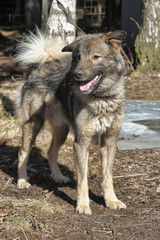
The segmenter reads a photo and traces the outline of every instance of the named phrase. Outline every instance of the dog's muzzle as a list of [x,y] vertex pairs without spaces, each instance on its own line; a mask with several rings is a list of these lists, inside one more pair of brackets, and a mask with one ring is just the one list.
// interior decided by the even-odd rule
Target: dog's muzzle
[[75,71],[74,72],[74,78],[79,84],[79,88],[81,92],[88,94],[94,91],[95,89],[99,84],[102,78],[102,74],[98,74],[93,77],[92,79],[88,80],[84,79],[87,77],[83,78],[83,74],[84,75],[82,70],[77,70]]

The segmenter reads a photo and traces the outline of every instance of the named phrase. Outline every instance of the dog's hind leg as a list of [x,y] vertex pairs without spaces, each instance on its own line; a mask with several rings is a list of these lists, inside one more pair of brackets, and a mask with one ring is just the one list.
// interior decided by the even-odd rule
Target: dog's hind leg
[[102,186],[104,194],[104,199],[107,207],[111,208],[109,209],[126,208],[126,205],[117,198],[115,193],[114,192],[113,183],[113,179],[112,172],[114,159],[115,155],[116,147],[116,137],[114,136],[107,138],[104,137],[102,140],[101,147],[102,166],[102,173],[103,179]]
[[22,126],[22,145],[18,155],[18,182],[17,184],[19,189],[28,188],[31,186],[29,182],[28,183],[27,170],[27,165],[28,159],[31,149],[36,137],[42,126],[42,122],[38,121],[34,122],[28,122]]
[[64,143],[67,137],[69,130],[68,126],[64,125],[60,126],[55,126],[50,122],[52,129],[52,139],[50,147],[48,153],[48,160],[51,171],[51,176],[54,180],[55,182],[60,183],[66,183],[70,182],[70,180],[69,178],[64,176],[59,168],[57,161],[58,155],[59,150],[60,148]]

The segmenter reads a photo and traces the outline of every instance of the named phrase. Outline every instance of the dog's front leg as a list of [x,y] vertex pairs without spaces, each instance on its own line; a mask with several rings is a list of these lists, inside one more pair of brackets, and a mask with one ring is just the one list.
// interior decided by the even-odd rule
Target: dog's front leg
[[102,171],[103,179],[102,186],[104,194],[104,199],[107,207],[111,208],[109,209],[126,208],[126,205],[117,198],[115,192],[114,194],[113,179],[112,172],[114,159],[115,155],[116,147],[116,137],[112,137],[106,138],[104,137],[102,140],[101,148],[102,166]]
[[83,214],[89,215],[91,214],[91,210],[89,205],[88,186],[87,171],[88,173],[88,157],[89,153],[88,146],[85,145],[87,144],[81,143],[76,143],[75,141],[74,146],[74,152],[75,162],[77,170],[77,205],[76,209],[78,213]]

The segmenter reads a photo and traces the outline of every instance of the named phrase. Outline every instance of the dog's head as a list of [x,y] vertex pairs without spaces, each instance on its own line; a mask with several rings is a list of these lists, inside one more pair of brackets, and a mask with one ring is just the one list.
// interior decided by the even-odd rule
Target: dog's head
[[72,52],[72,65],[73,77],[79,86],[79,88],[82,93],[89,94],[93,93],[101,96],[102,91],[104,92],[112,86],[123,74],[125,66],[120,50],[121,43],[125,40],[127,34],[123,31],[116,31],[114,32],[109,32],[106,34],[101,34],[85,35],[76,39],[76,40],[62,49],[63,52],[69,51]]

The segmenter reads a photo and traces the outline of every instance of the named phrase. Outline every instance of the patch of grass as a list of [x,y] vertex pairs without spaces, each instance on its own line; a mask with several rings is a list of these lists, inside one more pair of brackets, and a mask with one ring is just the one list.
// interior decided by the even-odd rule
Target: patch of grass
[[52,221],[48,221],[48,219],[52,219],[52,217],[56,214],[64,214],[64,211],[62,207],[58,205],[53,204],[55,205],[49,203],[45,198],[42,198],[38,200],[32,199],[19,200],[15,198],[9,197],[4,197],[2,196],[0,200],[0,222],[2,231],[4,229],[9,232],[16,232],[24,230],[26,232],[45,232],[47,231],[54,235],[54,229],[52,225]]
[[16,138],[14,137],[20,134],[20,130],[17,119],[16,117],[11,115],[11,114],[6,112],[4,107],[3,104],[0,104],[0,140],[1,142],[3,138],[3,141],[7,139],[8,138]]

